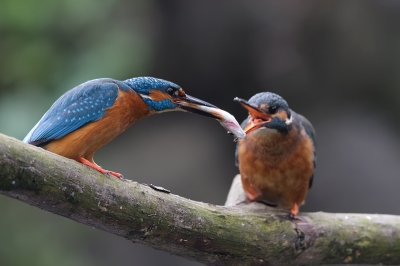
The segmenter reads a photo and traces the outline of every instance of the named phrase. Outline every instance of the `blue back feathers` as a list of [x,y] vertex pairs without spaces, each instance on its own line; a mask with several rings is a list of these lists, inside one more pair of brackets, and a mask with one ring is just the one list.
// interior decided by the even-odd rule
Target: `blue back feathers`
[[[77,86],[63,94],[49,109],[35,126],[22,141],[38,146],[43,146],[53,139],[58,139],[80,128],[89,123],[101,119],[105,114],[108,108],[112,106],[117,98],[119,89],[125,91],[131,89],[143,95],[149,95],[151,90],[157,90],[166,91],[168,87],[179,88],[176,84],[164,80],[147,77],[141,77],[120,81],[107,78],[91,80]],[[165,101],[155,102],[150,99],[143,97],[143,99],[149,106],[149,108],[159,111],[169,108],[174,108],[177,106],[170,101]]]

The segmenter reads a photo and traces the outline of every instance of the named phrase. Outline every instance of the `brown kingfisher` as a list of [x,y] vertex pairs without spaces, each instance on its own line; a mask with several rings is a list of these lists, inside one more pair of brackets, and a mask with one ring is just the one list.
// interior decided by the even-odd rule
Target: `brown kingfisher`
[[235,98],[249,113],[248,118],[244,120],[241,126],[247,134],[246,138],[240,140],[237,145],[236,156],[236,164],[240,171],[243,188],[249,201],[260,201],[269,206],[290,210],[290,217],[294,218],[298,213],[298,207],[304,203],[308,191],[311,187],[313,182],[313,176],[316,165],[316,151],[315,130],[309,121],[303,116],[292,111],[285,100],[279,95],[269,92],[263,92],[255,95],[247,101],[239,98]]
[[105,170],[95,163],[93,159],[95,152],[124,131],[139,119],[162,112],[180,110],[200,114],[217,119],[223,126],[238,138],[243,138],[245,134],[236,121],[230,114],[206,102],[188,95],[180,86],[168,81],[151,77],[138,77],[121,81],[109,78],[103,78],[88,81],[73,88],[61,96],[49,109],[27,135],[23,141],[30,144],[41,147],[49,151],[74,160],[93,168],[104,174],[110,174],[119,178],[124,176],[118,173]]

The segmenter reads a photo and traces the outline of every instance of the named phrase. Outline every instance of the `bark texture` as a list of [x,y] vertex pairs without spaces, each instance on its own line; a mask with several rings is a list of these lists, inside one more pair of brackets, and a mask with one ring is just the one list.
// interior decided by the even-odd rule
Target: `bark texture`
[[[0,193],[53,213],[143,244],[210,265],[297,265],[354,263],[359,264],[400,264],[400,217],[388,215],[313,213],[301,213],[296,221],[289,220],[287,212],[277,211],[258,203],[242,204],[235,206],[218,206],[186,199],[149,186],[106,176],[76,162],[23,143],[13,138],[0,134]],[[230,205],[234,205],[236,200],[240,198],[240,185],[239,190],[230,192]]]

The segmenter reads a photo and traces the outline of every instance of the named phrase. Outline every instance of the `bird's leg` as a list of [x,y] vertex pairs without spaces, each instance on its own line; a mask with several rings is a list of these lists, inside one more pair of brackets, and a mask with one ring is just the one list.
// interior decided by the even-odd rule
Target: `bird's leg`
[[124,178],[123,175],[116,172],[106,170],[97,165],[98,164],[93,163],[86,159],[82,157],[78,157],[77,161],[96,170],[104,174],[108,175],[112,175],[118,178],[122,179]]
[[294,203],[291,209],[289,214],[290,218],[294,219],[295,217],[298,213],[299,212],[297,203]]

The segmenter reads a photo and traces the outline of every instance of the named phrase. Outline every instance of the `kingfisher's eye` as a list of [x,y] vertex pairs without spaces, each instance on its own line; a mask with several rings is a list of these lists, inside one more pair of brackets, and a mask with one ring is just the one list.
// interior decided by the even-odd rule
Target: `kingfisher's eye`
[[276,113],[278,109],[277,106],[271,106],[268,108],[268,112],[271,114],[275,114]]
[[169,88],[168,87],[167,92],[170,96],[175,97],[179,96],[179,90],[171,88]]
[[168,87],[167,92],[170,96],[174,96],[174,94],[175,90],[173,88],[169,88]]

